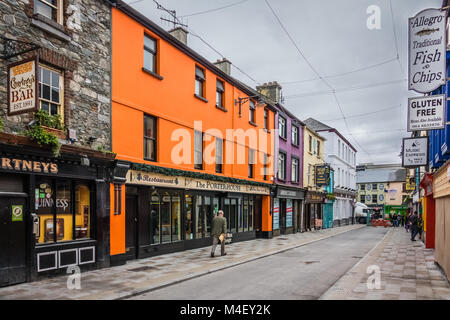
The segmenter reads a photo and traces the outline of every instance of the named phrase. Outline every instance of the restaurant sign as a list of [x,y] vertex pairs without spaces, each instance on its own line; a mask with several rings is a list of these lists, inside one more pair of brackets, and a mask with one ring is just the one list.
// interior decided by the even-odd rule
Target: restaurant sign
[[439,9],[427,9],[420,12],[415,16],[409,19],[409,89],[421,93],[428,93],[438,88],[446,83],[446,10],[442,11]]
[[433,95],[429,96],[412,98],[408,98],[408,113],[407,130],[408,132],[441,129],[445,128],[446,110],[446,95]]
[[38,108],[38,90],[37,67],[37,57],[8,65],[7,89],[8,93],[8,116],[16,115],[36,111]]
[[223,182],[178,176],[169,176],[161,174],[141,171],[129,170],[127,174],[127,183],[132,184],[178,188],[211,191],[219,191],[228,192],[245,193],[266,195],[270,195],[270,188],[262,186],[245,185]]

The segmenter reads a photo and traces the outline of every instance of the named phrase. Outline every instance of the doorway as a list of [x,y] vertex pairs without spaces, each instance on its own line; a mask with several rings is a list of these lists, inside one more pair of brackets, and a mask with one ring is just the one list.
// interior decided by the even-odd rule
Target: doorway
[[126,249],[126,254],[132,259],[137,258],[138,252],[138,242],[137,244],[138,239],[137,230],[138,230],[137,226],[138,220],[138,196],[134,195],[126,195],[126,219],[125,217],[126,223],[126,237],[125,241]]
[[21,197],[12,197],[10,193],[7,197],[3,197],[0,191],[0,280],[0,287],[21,283],[26,281],[26,214],[27,210],[26,203],[26,194]]

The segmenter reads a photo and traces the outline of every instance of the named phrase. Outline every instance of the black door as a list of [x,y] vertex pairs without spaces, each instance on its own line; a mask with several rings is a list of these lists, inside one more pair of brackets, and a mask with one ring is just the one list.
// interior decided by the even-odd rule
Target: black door
[[137,213],[138,207],[138,196],[133,196],[127,195],[126,198],[126,254],[131,258],[137,258],[138,250],[137,239],[138,239],[137,235],[138,211]]
[[259,196],[258,195],[255,199],[254,216],[254,226],[256,234],[256,237],[261,237],[262,235],[262,198]]
[[25,282],[26,280],[26,198],[22,198],[4,197],[0,196],[0,287]]

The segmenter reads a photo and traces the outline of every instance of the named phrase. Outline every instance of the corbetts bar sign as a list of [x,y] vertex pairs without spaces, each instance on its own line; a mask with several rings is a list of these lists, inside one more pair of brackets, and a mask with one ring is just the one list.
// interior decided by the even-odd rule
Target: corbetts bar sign
[[427,93],[432,91],[445,84],[446,80],[446,12],[439,9],[427,9],[418,13],[416,16],[409,19],[409,89],[421,93]]
[[38,110],[38,90],[37,67],[37,58],[33,58],[27,60],[12,64],[8,66],[8,116],[31,112]]

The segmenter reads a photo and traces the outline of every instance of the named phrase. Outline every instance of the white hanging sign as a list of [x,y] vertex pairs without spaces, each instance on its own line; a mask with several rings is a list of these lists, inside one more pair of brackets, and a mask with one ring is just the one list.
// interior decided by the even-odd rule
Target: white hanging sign
[[403,148],[402,167],[408,167],[413,168],[422,166],[426,166],[428,163],[428,137],[424,137],[412,138],[403,138]]
[[408,113],[407,130],[408,132],[441,129],[445,128],[446,110],[446,95],[433,95],[429,96],[408,99]]
[[428,93],[447,83],[446,82],[446,12],[439,9],[427,9],[420,12],[415,16],[409,19],[409,84],[408,88],[419,93]]

